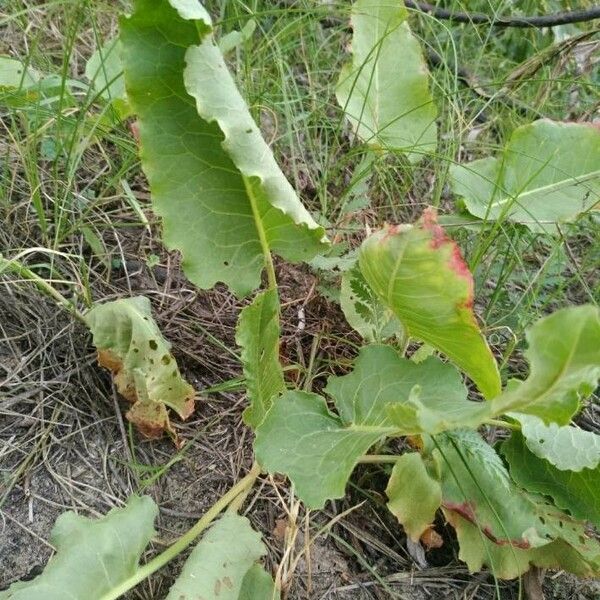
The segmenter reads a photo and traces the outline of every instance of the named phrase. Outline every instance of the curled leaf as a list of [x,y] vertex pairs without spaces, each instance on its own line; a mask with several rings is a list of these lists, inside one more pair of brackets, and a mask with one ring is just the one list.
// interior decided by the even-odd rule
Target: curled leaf
[[492,398],[500,392],[500,379],[496,362],[481,332],[473,311],[473,278],[455,242],[449,238],[437,223],[435,210],[428,208],[416,225],[388,226],[369,237],[362,245],[359,256],[360,268],[367,282],[383,304],[392,310],[410,336],[425,342],[440,350],[467,373],[487,398]]
[[98,363],[112,372],[115,385],[120,394],[133,404],[126,417],[148,438],[158,438],[165,430],[177,439],[167,413],[167,406],[175,410],[182,419],[188,418],[194,410],[194,388],[182,378],[174,357],[170,352],[170,344],[164,338],[152,317],[150,302],[146,297],[140,296],[95,305],[84,317],[93,335],[94,344],[98,350]]

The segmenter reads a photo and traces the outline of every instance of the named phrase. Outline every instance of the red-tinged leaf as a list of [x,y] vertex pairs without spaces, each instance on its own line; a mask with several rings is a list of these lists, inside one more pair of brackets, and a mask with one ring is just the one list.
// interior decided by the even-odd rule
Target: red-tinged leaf
[[359,257],[360,268],[368,284],[382,302],[391,309],[401,322],[410,336],[425,342],[443,352],[469,375],[486,398],[492,398],[500,392],[501,387],[497,364],[481,332],[473,311],[473,279],[456,243],[450,239],[437,223],[435,210],[427,209],[418,224],[388,226],[369,237],[362,245]]

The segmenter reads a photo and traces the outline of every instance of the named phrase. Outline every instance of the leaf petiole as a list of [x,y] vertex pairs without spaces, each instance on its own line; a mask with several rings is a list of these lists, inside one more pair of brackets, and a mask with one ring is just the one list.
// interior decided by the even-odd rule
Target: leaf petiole
[[400,459],[401,455],[366,455],[359,459],[359,463],[364,464],[382,464],[387,463],[394,464]]
[[260,473],[261,469],[259,465],[255,463],[249,473],[239,481],[225,494],[198,520],[196,524],[163,552],[141,567],[131,576],[101,598],[99,600],[115,600],[124,594],[153,573],[161,568],[183,551],[188,546],[211,524],[227,506],[251,488]]

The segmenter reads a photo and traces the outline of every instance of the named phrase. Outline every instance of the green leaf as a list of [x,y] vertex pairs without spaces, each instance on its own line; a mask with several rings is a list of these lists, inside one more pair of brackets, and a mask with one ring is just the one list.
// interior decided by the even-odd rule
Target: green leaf
[[416,225],[389,226],[366,239],[361,248],[359,256],[360,268],[367,282],[383,304],[389,307],[399,319],[410,336],[425,342],[440,350],[467,373],[487,398],[495,397],[500,391],[500,378],[495,360],[479,328],[473,312],[473,280],[456,244],[446,236],[443,230],[436,222],[435,212],[428,209]]
[[322,508],[327,499],[343,497],[346,483],[359,460],[372,445],[395,430],[388,427],[357,424],[346,424],[328,410],[326,400],[315,394],[298,391],[287,391],[274,403],[263,422],[257,429],[254,447],[258,462],[271,473],[278,472],[288,475],[294,484],[298,496],[309,508]]
[[357,265],[343,273],[341,281],[340,300],[340,305],[349,324],[368,342],[375,342],[382,341],[394,335],[402,336],[402,327],[400,323],[389,309],[382,305],[366,283]]
[[512,413],[511,416],[517,419],[521,424],[521,430],[530,451],[540,458],[545,459],[560,470],[580,471],[585,468],[594,469],[600,462],[600,436],[592,432],[569,426],[560,427],[554,423],[547,425],[538,417]]
[[41,575],[30,581],[13,584],[8,590],[0,593],[0,600],[63,600],[67,598],[74,600],[89,600],[91,589],[95,598],[104,596],[135,573],[142,553],[154,534],[153,523],[158,510],[151,497],[131,497],[126,507],[111,510],[107,515],[98,519],[89,519],[69,511],[59,516],[51,534],[50,541],[57,551]]
[[508,463],[512,479],[520,486],[530,491],[552,497],[555,505],[567,511],[576,518],[591,521],[596,527],[600,528],[600,475],[600,466],[593,469],[586,468],[576,472],[559,470],[547,461],[540,458],[530,451],[523,436],[515,431],[510,438],[502,444],[501,450]]
[[[179,600],[183,598],[201,598],[219,600],[240,600],[244,595],[243,586],[252,586],[263,585],[259,589],[273,591],[272,582],[270,590],[266,588],[262,578],[253,569],[256,562],[267,552],[258,532],[254,531],[247,518],[228,512],[213,524],[195,547],[184,565],[180,575],[170,590],[166,600]],[[271,595],[257,595],[255,600],[271,600]],[[251,571],[248,581],[245,579]]]
[[462,165],[454,165],[450,168],[454,192],[462,197],[469,212],[482,219],[491,220],[505,219],[526,225],[530,229],[537,232],[556,233],[556,224],[573,221],[600,201],[600,131],[591,124],[559,123],[546,120],[541,120],[516,128],[505,148],[497,158],[490,157]]
[[133,405],[126,417],[139,427],[142,433],[149,437],[159,437],[164,429],[176,438],[167,414],[166,405],[175,410],[185,420],[194,410],[194,388],[182,378],[175,360],[170,351],[170,344],[164,338],[152,317],[150,301],[145,297],[139,296],[95,305],[84,317],[93,335],[94,344],[98,350],[98,363],[112,371],[117,389]]
[[[600,544],[586,533],[584,524],[561,512],[543,500],[520,489],[513,484],[500,458],[493,449],[474,431],[466,430],[436,437],[436,449],[433,453],[440,472],[442,491],[442,503],[446,516],[456,528],[461,548],[461,555],[472,570],[479,570],[481,563],[490,565],[498,576],[512,578],[527,570],[529,562],[543,566],[561,566],[561,556],[552,549],[538,550],[556,541],[562,548],[566,543],[570,548],[570,557],[576,557],[581,570],[591,574],[600,570]],[[508,560],[512,554],[513,558],[498,571],[484,551],[489,547],[488,541],[499,546],[509,546],[509,554],[503,553],[501,558]],[[474,548],[476,537],[467,523],[473,524],[480,540],[488,539]],[[531,551],[525,558],[518,550]]]
[[200,28],[189,18],[200,19],[196,10],[205,12],[198,2],[177,2],[177,13],[166,0],[135,0],[133,16],[121,21],[122,56],[128,97],[139,122],[142,165],[149,181],[155,210],[163,218],[164,240],[168,247],[182,251],[184,271],[192,283],[207,289],[220,280],[242,297],[258,286],[264,263],[264,252],[269,249],[289,260],[296,261],[309,259],[325,247],[324,230],[314,222],[277,166],[249,113],[217,48],[209,35],[205,20]]
[[121,57],[121,46],[118,38],[114,38],[107,41],[92,54],[85,67],[85,76],[91,82],[94,89],[100,97],[108,103],[112,104],[121,119],[128,117],[131,110],[127,102]]
[[590,305],[562,309],[536,322],[526,334],[529,346],[524,355],[530,363],[530,375],[526,381],[510,388],[492,401],[492,411],[497,415],[512,411],[539,416],[547,423],[554,422],[566,426],[579,408],[581,398],[589,396],[594,390],[600,377],[600,308]]
[[25,89],[36,86],[42,76],[37,70],[29,66],[25,66],[20,60],[15,59],[4,56],[0,56],[0,91],[4,89]]
[[527,572],[533,565],[542,568],[563,569],[582,577],[596,577],[600,571],[600,564],[597,558],[583,557],[571,546],[559,538],[541,547],[526,549],[517,548],[510,545],[499,545],[492,542],[482,533],[478,527],[456,513],[449,511],[443,510],[448,522],[455,528],[460,548],[459,558],[465,562],[471,573],[480,571],[484,565],[490,568],[495,577],[503,579],[513,579]]
[[251,38],[256,28],[256,21],[253,19],[249,19],[240,31],[234,30],[222,36],[218,43],[219,48],[222,54],[225,55],[238,46],[247,41]]
[[[406,152],[410,162],[418,162],[426,152],[435,152],[437,141],[436,123],[437,110],[429,90],[429,76],[419,43],[411,33],[407,20],[408,12],[400,2],[392,3],[387,0],[357,0],[353,5],[351,19],[353,30],[352,49],[353,61],[342,69],[336,91],[336,97],[360,139],[373,148],[394,152]],[[398,56],[402,57],[402,68],[398,67]]]
[[258,564],[254,564],[247,572],[243,580],[238,600],[280,600],[280,594],[276,589],[272,578],[270,574],[266,572],[264,568]]
[[[271,472],[281,472],[287,474],[295,485],[298,496],[312,508],[322,507],[326,499],[343,497],[346,483],[359,460],[373,444],[391,435],[404,435],[422,432],[424,427],[432,427],[434,432],[445,426],[450,428],[464,425],[463,418],[472,418],[469,409],[478,414],[482,407],[487,410],[486,405],[465,400],[467,392],[456,369],[434,358],[430,358],[419,364],[403,358],[391,347],[374,345],[361,349],[352,372],[345,376],[329,378],[325,391],[333,398],[339,416],[330,412],[325,399],[317,395],[301,392],[287,392],[274,403],[256,433],[255,450],[258,462]],[[415,386],[420,390],[420,404],[411,403]],[[458,405],[466,405],[465,411],[457,410]],[[401,413],[395,410],[404,406],[405,410]]]
[[276,290],[268,290],[257,295],[252,304],[241,310],[236,335],[236,342],[242,348],[241,359],[246,380],[247,395],[251,405],[244,412],[243,417],[246,424],[255,428],[263,421],[265,415],[272,403],[274,396],[282,392],[285,388],[283,373],[279,359],[279,300]]
[[333,399],[344,422],[395,427],[398,434],[406,435],[426,432],[432,434],[470,424],[475,427],[489,414],[487,404],[467,401],[467,391],[457,370],[452,366],[432,356],[419,364],[403,358],[390,346],[373,345],[362,348],[356,361],[352,372],[345,376],[329,378],[325,390]]
[[441,488],[439,482],[429,474],[422,456],[418,453],[408,453],[399,457],[393,468],[386,490],[389,501],[387,505],[389,509],[403,526],[408,535],[416,542],[433,521],[437,510],[441,504]]

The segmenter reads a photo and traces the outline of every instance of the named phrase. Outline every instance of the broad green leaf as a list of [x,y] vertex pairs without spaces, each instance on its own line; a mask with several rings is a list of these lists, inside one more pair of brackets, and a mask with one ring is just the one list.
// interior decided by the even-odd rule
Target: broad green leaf
[[243,585],[256,588],[257,584],[270,595],[255,595],[256,600],[271,600],[273,587],[267,588],[257,573],[253,569],[255,564],[267,551],[261,540],[261,535],[252,528],[248,519],[237,514],[227,512],[213,524],[195,547],[184,565],[181,573],[171,588],[166,600],[178,600],[188,598],[202,598],[208,600],[239,600],[244,597]]
[[436,512],[441,504],[441,488],[439,482],[429,474],[422,457],[419,453],[408,453],[399,457],[393,468],[386,490],[386,494],[389,500],[387,504],[388,508],[397,518],[413,541],[418,541],[422,534],[433,522]]
[[[474,553],[489,564],[484,552],[469,547],[473,542],[474,535],[464,528],[465,521],[474,525],[480,536],[499,546],[508,546],[510,550],[537,550],[556,541],[561,541],[571,547],[573,556],[577,556],[582,569],[590,573],[600,570],[600,544],[586,533],[584,524],[561,512],[541,498],[527,493],[513,484],[503,463],[494,450],[474,431],[466,430],[436,437],[436,450],[432,453],[437,461],[441,479],[442,495],[442,505],[449,520],[456,524],[462,556]],[[516,560],[510,567],[515,572],[510,574],[502,573],[501,576],[514,577],[525,570],[526,562]],[[547,549],[541,554],[549,561],[559,566],[560,556]],[[537,552],[530,554],[530,560],[536,565]],[[475,560],[471,557],[469,567],[473,568]]]
[[520,422],[521,430],[529,450],[539,457],[548,461],[560,470],[580,471],[585,468],[594,469],[600,462],[600,435],[571,426],[560,427],[554,423],[546,425],[543,420],[535,416],[513,413],[512,416]]
[[516,129],[505,148],[497,158],[489,157],[463,165],[451,166],[452,183],[455,193],[462,197],[469,212],[482,219],[491,220],[507,219],[514,222],[523,224],[533,231],[551,233],[556,232],[556,224],[573,221],[600,201],[600,130],[591,124],[560,123],[543,119]]
[[346,424],[328,410],[326,400],[315,394],[298,391],[287,391],[274,403],[263,422],[257,429],[254,447],[257,459],[262,466],[271,473],[278,472],[286,474],[294,482],[296,494],[309,508],[322,508],[328,499],[343,497],[346,484],[356,464],[372,445],[395,430],[388,427],[357,424]]
[[512,411],[539,416],[546,423],[554,422],[566,426],[579,408],[581,398],[589,396],[594,390],[600,377],[600,308],[589,305],[559,310],[535,323],[526,334],[528,345],[525,355],[530,364],[530,375],[524,382],[507,390],[492,401],[492,410],[497,415]]
[[121,57],[121,47],[118,37],[108,40],[92,54],[85,67],[85,75],[99,96],[107,102],[113,105],[120,118],[124,119],[131,113],[127,102]]
[[510,438],[502,444],[501,450],[508,463],[511,477],[517,484],[531,492],[542,494],[551,497],[555,505],[567,511],[576,518],[591,521],[596,527],[600,528],[600,466],[593,469],[586,468],[577,472],[560,470],[555,467],[546,460],[541,459],[529,450],[523,436],[515,431]]
[[[403,358],[391,347],[374,345],[363,348],[356,361],[353,371],[347,375],[329,378],[325,391],[333,398],[338,415],[331,413],[324,398],[303,392],[287,392],[276,401],[257,430],[255,445],[256,458],[268,471],[286,473],[295,485],[298,496],[311,507],[320,508],[327,499],[342,497],[346,483],[358,461],[374,443],[388,436],[422,433],[424,427],[432,427],[434,433],[442,429],[464,426],[464,418],[473,418],[469,410],[479,416],[480,407],[487,408],[484,404],[466,401],[467,392],[456,369],[434,358],[430,358],[419,364]],[[419,388],[419,404],[412,403],[413,388]],[[395,411],[400,407],[405,407],[402,413]],[[463,412],[458,407],[463,405],[467,407]]]
[[475,428],[488,414],[487,404],[468,401],[466,389],[457,370],[452,366],[432,356],[419,364],[403,358],[390,346],[373,345],[362,348],[351,373],[345,376],[329,378],[325,391],[334,399],[341,418],[348,423],[362,423],[374,425],[394,426],[399,434],[405,435],[425,432],[433,434],[449,429],[471,425]]
[[456,244],[448,238],[441,227],[437,225],[435,212],[429,208],[416,225],[389,226],[366,239],[361,248],[359,256],[360,268],[367,282],[383,304],[389,307],[399,319],[409,335],[431,345],[440,350],[465,371],[487,398],[492,398],[500,392],[500,379],[496,362],[480,330],[473,312],[473,280]]
[[167,416],[166,405],[174,410],[185,420],[194,410],[194,388],[182,378],[175,360],[170,351],[170,344],[164,338],[152,317],[150,301],[145,297],[139,296],[96,305],[84,317],[93,335],[94,344],[98,350],[98,362],[113,373],[115,384],[120,394],[134,404],[126,416],[148,437],[159,437],[164,429],[177,439]]
[[154,534],[153,523],[158,510],[151,497],[132,497],[124,508],[113,509],[105,516],[98,519],[89,519],[69,511],[59,516],[51,534],[50,541],[57,551],[41,575],[30,581],[13,584],[8,590],[0,593],[1,600],[90,600],[91,589],[95,598],[100,598],[136,573],[142,553]]
[[[194,284],[207,289],[220,280],[242,297],[259,285],[264,262],[264,252],[269,248],[286,259],[295,261],[309,259],[324,247],[324,231],[311,218],[278,168],[269,149],[261,137],[208,31],[207,21],[198,15],[204,10],[198,2],[172,2],[178,12],[165,0],[134,0],[134,15],[121,21],[122,57],[128,98],[138,119],[142,165],[149,181],[155,210],[162,217],[165,244],[182,252],[184,272]],[[185,85],[196,97],[189,95]],[[203,115],[198,114],[197,103]]]
[[[402,3],[385,0],[357,0],[353,5],[351,19],[353,31],[352,45],[353,61],[342,69],[336,91],[336,97],[360,139],[373,148],[394,152],[405,152],[412,163],[421,159],[424,153],[435,151],[437,140],[436,124],[437,110],[429,90],[429,79],[427,69],[419,43],[410,30],[407,20],[408,13]],[[399,69],[399,56],[402,64]]]
[[247,395],[251,405],[244,412],[243,417],[246,424],[255,428],[261,423],[272,403],[273,397],[286,389],[279,357],[279,302],[276,290],[268,290],[257,295],[252,304],[241,310],[236,335],[236,342],[242,348],[241,359],[246,380]]
[[358,265],[342,273],[340,296],[340,305],[349,324],[368,342],[380,342],[394,335],[402,336],[402,326],[389,308],[383,306],[366,283]]
[[35,69],[29,66],[24,65],[20,60],[15,59],[5,56],[0,56],[0,92],[4,89],[26,89],[36,85],[41,78],[41,74]]

